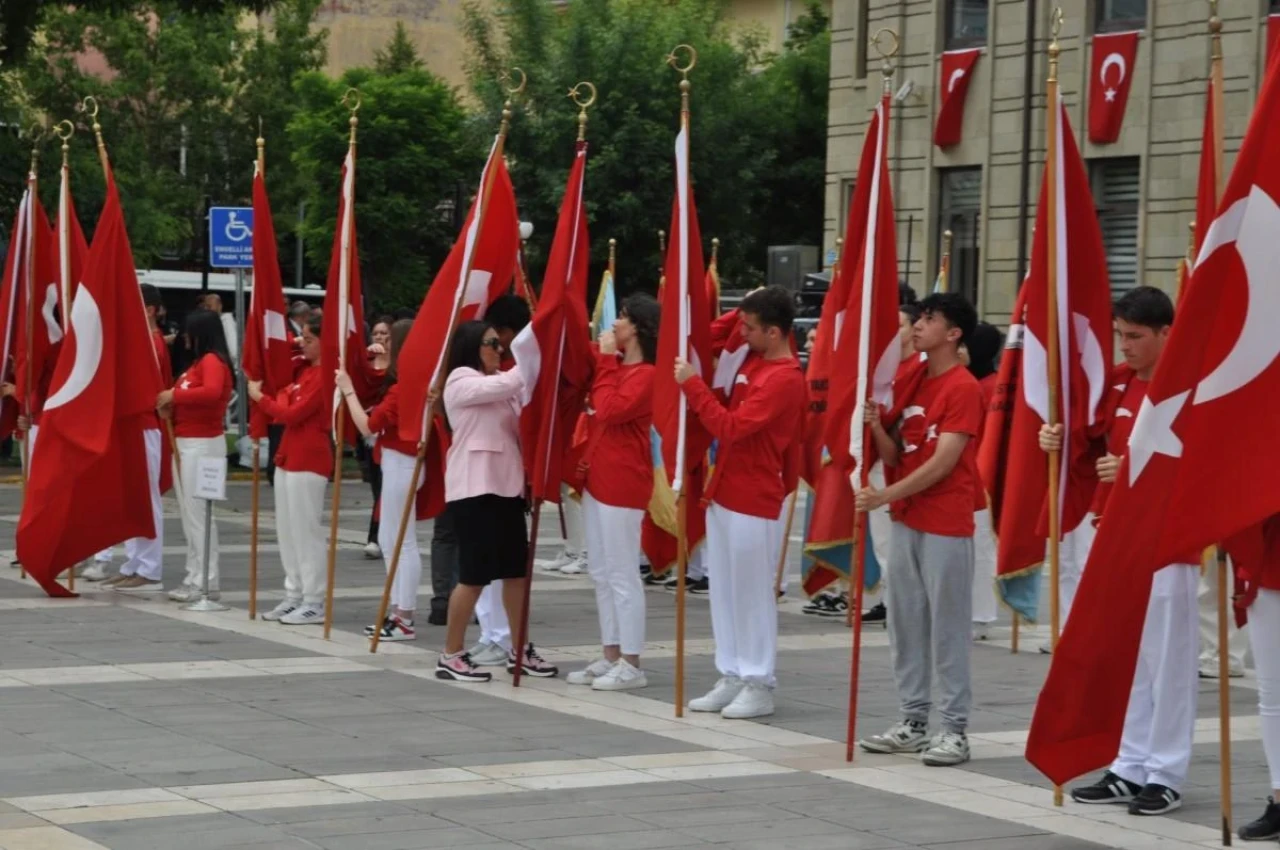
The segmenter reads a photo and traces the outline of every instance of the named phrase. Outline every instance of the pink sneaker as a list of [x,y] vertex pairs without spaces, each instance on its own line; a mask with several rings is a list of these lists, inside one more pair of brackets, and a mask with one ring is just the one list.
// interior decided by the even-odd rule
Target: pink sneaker
[[[548,678],[555,677],[558,673],[558,668],[545,661],[537,652],[531,641],[525,648],[522,675],[541,678]],[[514,674],[516,669],[516,660],[513,652],[508,658],[507,669],[508,673]]]
[[492,677],[490,673],[481,671],[472,662],[468,653],[462,652],[452,656],[441,654],[437,663],[436,674],[436,679],[449,680],[471,683],[481,683],[491,681]]

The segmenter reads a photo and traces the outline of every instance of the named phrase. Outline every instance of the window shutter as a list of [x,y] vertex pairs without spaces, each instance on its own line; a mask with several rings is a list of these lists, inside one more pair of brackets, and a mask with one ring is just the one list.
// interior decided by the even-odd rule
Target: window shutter
[[1099,221],[1107,259],[1111,290],[1115,297],[1137,286],[1138,274],[1138,236],[1139,226],[1138,213],[1140,190],[1140,163],[1137,157],[1097,161],[1095,187]]

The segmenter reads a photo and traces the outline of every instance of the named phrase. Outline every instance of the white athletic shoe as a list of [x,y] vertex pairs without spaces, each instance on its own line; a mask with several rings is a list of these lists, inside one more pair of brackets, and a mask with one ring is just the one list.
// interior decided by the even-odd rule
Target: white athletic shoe
[[468,652],[471,659],[472,664],[478,667],[498,667],[505,666],[509,660],[509,653],[502,647],[493,643],[479,643]]
[[[202,599],[202,593],[200,588],[185,585],[169,591],[167,595],[171,601],[180,602],[193,602]],[[220,592],[215,589],[211,589],[209,593],[209,599],[215,601],[220,599]]]
[[867,752],[887,754],[910,753],[918,753],[928,748],[931,744],[926,723],[905,719],[900,721],[883,733],[859,740],[859,745]]
[[563,548],[560,553],[550,562],[545,562],[541,568],[548,572],[559,572],[565,566],[579,559],[579,555]]
[[612,670],[613,663],[601,657],[582,670],[569,673],[566,677],[566,682],[571,685],[591,686],[595,680],[604,676]]
[[949,731],[943,731],[935,736],[921,758],[922,763],[929,766],[952,766],[961,764],[970,760],[970,748],[965,734]]
[[107,569],[108,563],[94,561],[89,563],[79,571],[78,576],[83,579],[92,582],[99,582],[105,580],[110,575]]
[[282,616],[279,621],[284,625],[319,625],[324,623],[324,609],[323,605],[303,604],[291,612]]
[[569,575],[577,575],[583,573],[587,568],[587,562],[585,557],[579,557],[561,566],[559,570],[562,574]]
[[739,692],[733,701],[721,711],[721,716],[727,719],[747,719],[764,716],[772,715],[775,711],[772,690],[764,685],[756,683],[747,683]]
[[371,560],[376,560],[382,558],[382,552],[377,542],[370,542],[365,545],[363,550],[365,558]]
[[303,605],[300,599],[284,599],[271,610],[262,614],[262,619],[266,621],[280,621],[283,617],[292,613]]
[[624,659],[619,659],[608,672],[594,680],[591,684],[592,689],[598,691],[620,691],[647,688],[647,679],[644,672],[632,665]]
[[688,706],[690,710],[701,712],[719,712],[731,704],[745,686],[744,682],[740,678],[727,676],[720,679],[712,690],[702,697],[690,701]]

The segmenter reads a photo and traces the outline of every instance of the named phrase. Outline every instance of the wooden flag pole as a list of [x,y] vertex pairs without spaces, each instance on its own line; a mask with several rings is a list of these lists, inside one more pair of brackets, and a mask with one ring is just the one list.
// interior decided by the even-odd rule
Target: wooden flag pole
[[[1220,799],[1222,842],[1223,846],[1232,846],[1232,781],[1229,673],[1228,620],[1230,609],[1228,602],[1228,567],[1226,550],[1219,544],[1216,555],[1217,561],[1219,692],[1220,755]],[[1221,198],[1224,184],[1224,81],[1223,54],[1221,40],[1222,20],[1219,15],[1218,0],[1210,0],[1209,28],[1211,36],[1211,81],[1213,149],[1215,171],[1214,204]]]
[[[260,440],[251,440],[252,450],[251,526],[250,545],[248,615],[251,621],[257,618],[258,550],[260,507]],[[262,134],[262,119],[259,117],[259,133],[256,141],[258,170],[265,181],[265,140]]]
[[[22,443],[23,458],[22,471],[23,495],[25,499],[31,456],[30,448],[33,410],[32,395],[33,366],[32,337],[34,330],[34,253],[35,249],[34,228],[34,208],[38,191],[39,146],[45,136],[42,128],[38,133],[33,129],[33,141],[27,190],[26,232],[24,240],[25,261],[24,276],[25,308],[24,325],[26,337],[25,342],[25,397],[23,401],[28,422],[28,429]],[[68,589],[74,591],[75,563],[69,568]],[[20,578],[26,579],[25,565],[20,564]],[[64,160],[67,142],[64,140]],[[11,297],[16,298],[17,293],[12,293]]]
[[[678,459],[677,463],[683,475],[677,497],[677,572],[676,605],[675,714],[678,719],[684,715],[685,639],[688,551],[687,450],[686,444],[683,448],[684,456]],[[697,52],[692,46],[682,44],[674,47],[666,62],[682,76],[679,85],[681,96],[681,124],[687,145],[690,128],[690,95],[691,85],[687,76],[697,63]],[[680,338],[679,346],[682,358],[689,361],[688,338]],[[676,54],[682,49],[687,52],[688,60],[684,66],[680,65]],[[687,238],[687,234],[673,234],[674,239]],[[659,231],[660,242],[665,242],[663,232]],[[682,394],[678,403],[685,404]]]
[[[1061,155],[1056,143],[1062,116],[1057,93],[1057,63],[1061,50],[1057,40],[1062,30],[1062,8],[1058,6],[1053,11],[1053,37],[1048,48],[1046,171],[1047,177],[1044,186],[1044,205],[1048,219],[1047,291],[1048,407],[1048,426],[1060,425],[1057,401],[1060,385],[1061,354],[1059,347],[1057,284],[1057,159]],[[1059,559],[1061,524],[1059,497],[1062,452],[1048,452],[1048,570],[1050,574],[1050,650],[1056,653],[1061,623],[1059,578],[1061,574]],[[1053,805],[1062,805],[1062,785],[1054,785],[1053,790]]]
[[776,598],[781,596],[789,545],[789,541],[793,525],[800,488],[798,484],[791,496],[784,528],[784,533],[775,576],[774,591]]
[[[380,644],[380,637],[383,625],[386,619],[392,590],[397,573],[403,544],[416,508],[417,485],[422,472],[427,442],[424,440],[419,443],[412,475],[401,514],[399,526],[391,560],[388,567],[370,645],[370,653],[376,653]],[[431,431],[430,420],[428,420],[427,432]]]
[[[345,424],[348,417],[345,407],[340,409],[335,405],[334,415],[336,419],[335,432],[333,475],[333,486],[328,547],[323,629],[323,639],[330,639],[332,625],[334,590],[336,575],[337,536],[342,485],[342,466],[345,444]],[[352,193],[343,212],[342,220],[343,234],[339,237],[345,244],[341,245],[340,269],[349,275],[350,263],[349,247],[353,233],[353,217],[358,117],[361,100],[357,89],[348,89],[340,102],[350,110],[349,125],[349,139],[350,177]],[[338,341],[340,366],[345,369],[346,333],[341,332],[346,316],[338,316],[339,326]]]
[[943,232],[943,251],[940,263],[939,273],[937,279],[937,290],[941,293],[949,292],[949,271],[953,240],[953,232],[949,229]]

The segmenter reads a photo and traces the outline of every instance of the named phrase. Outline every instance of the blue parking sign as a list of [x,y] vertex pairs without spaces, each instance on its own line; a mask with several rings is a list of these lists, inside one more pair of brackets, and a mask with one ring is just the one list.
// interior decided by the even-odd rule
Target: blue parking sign
[[210,266],[217,268],[251,268],[253,263],[253,209],[249,207],[210,207],[209,212],[209,242]]

